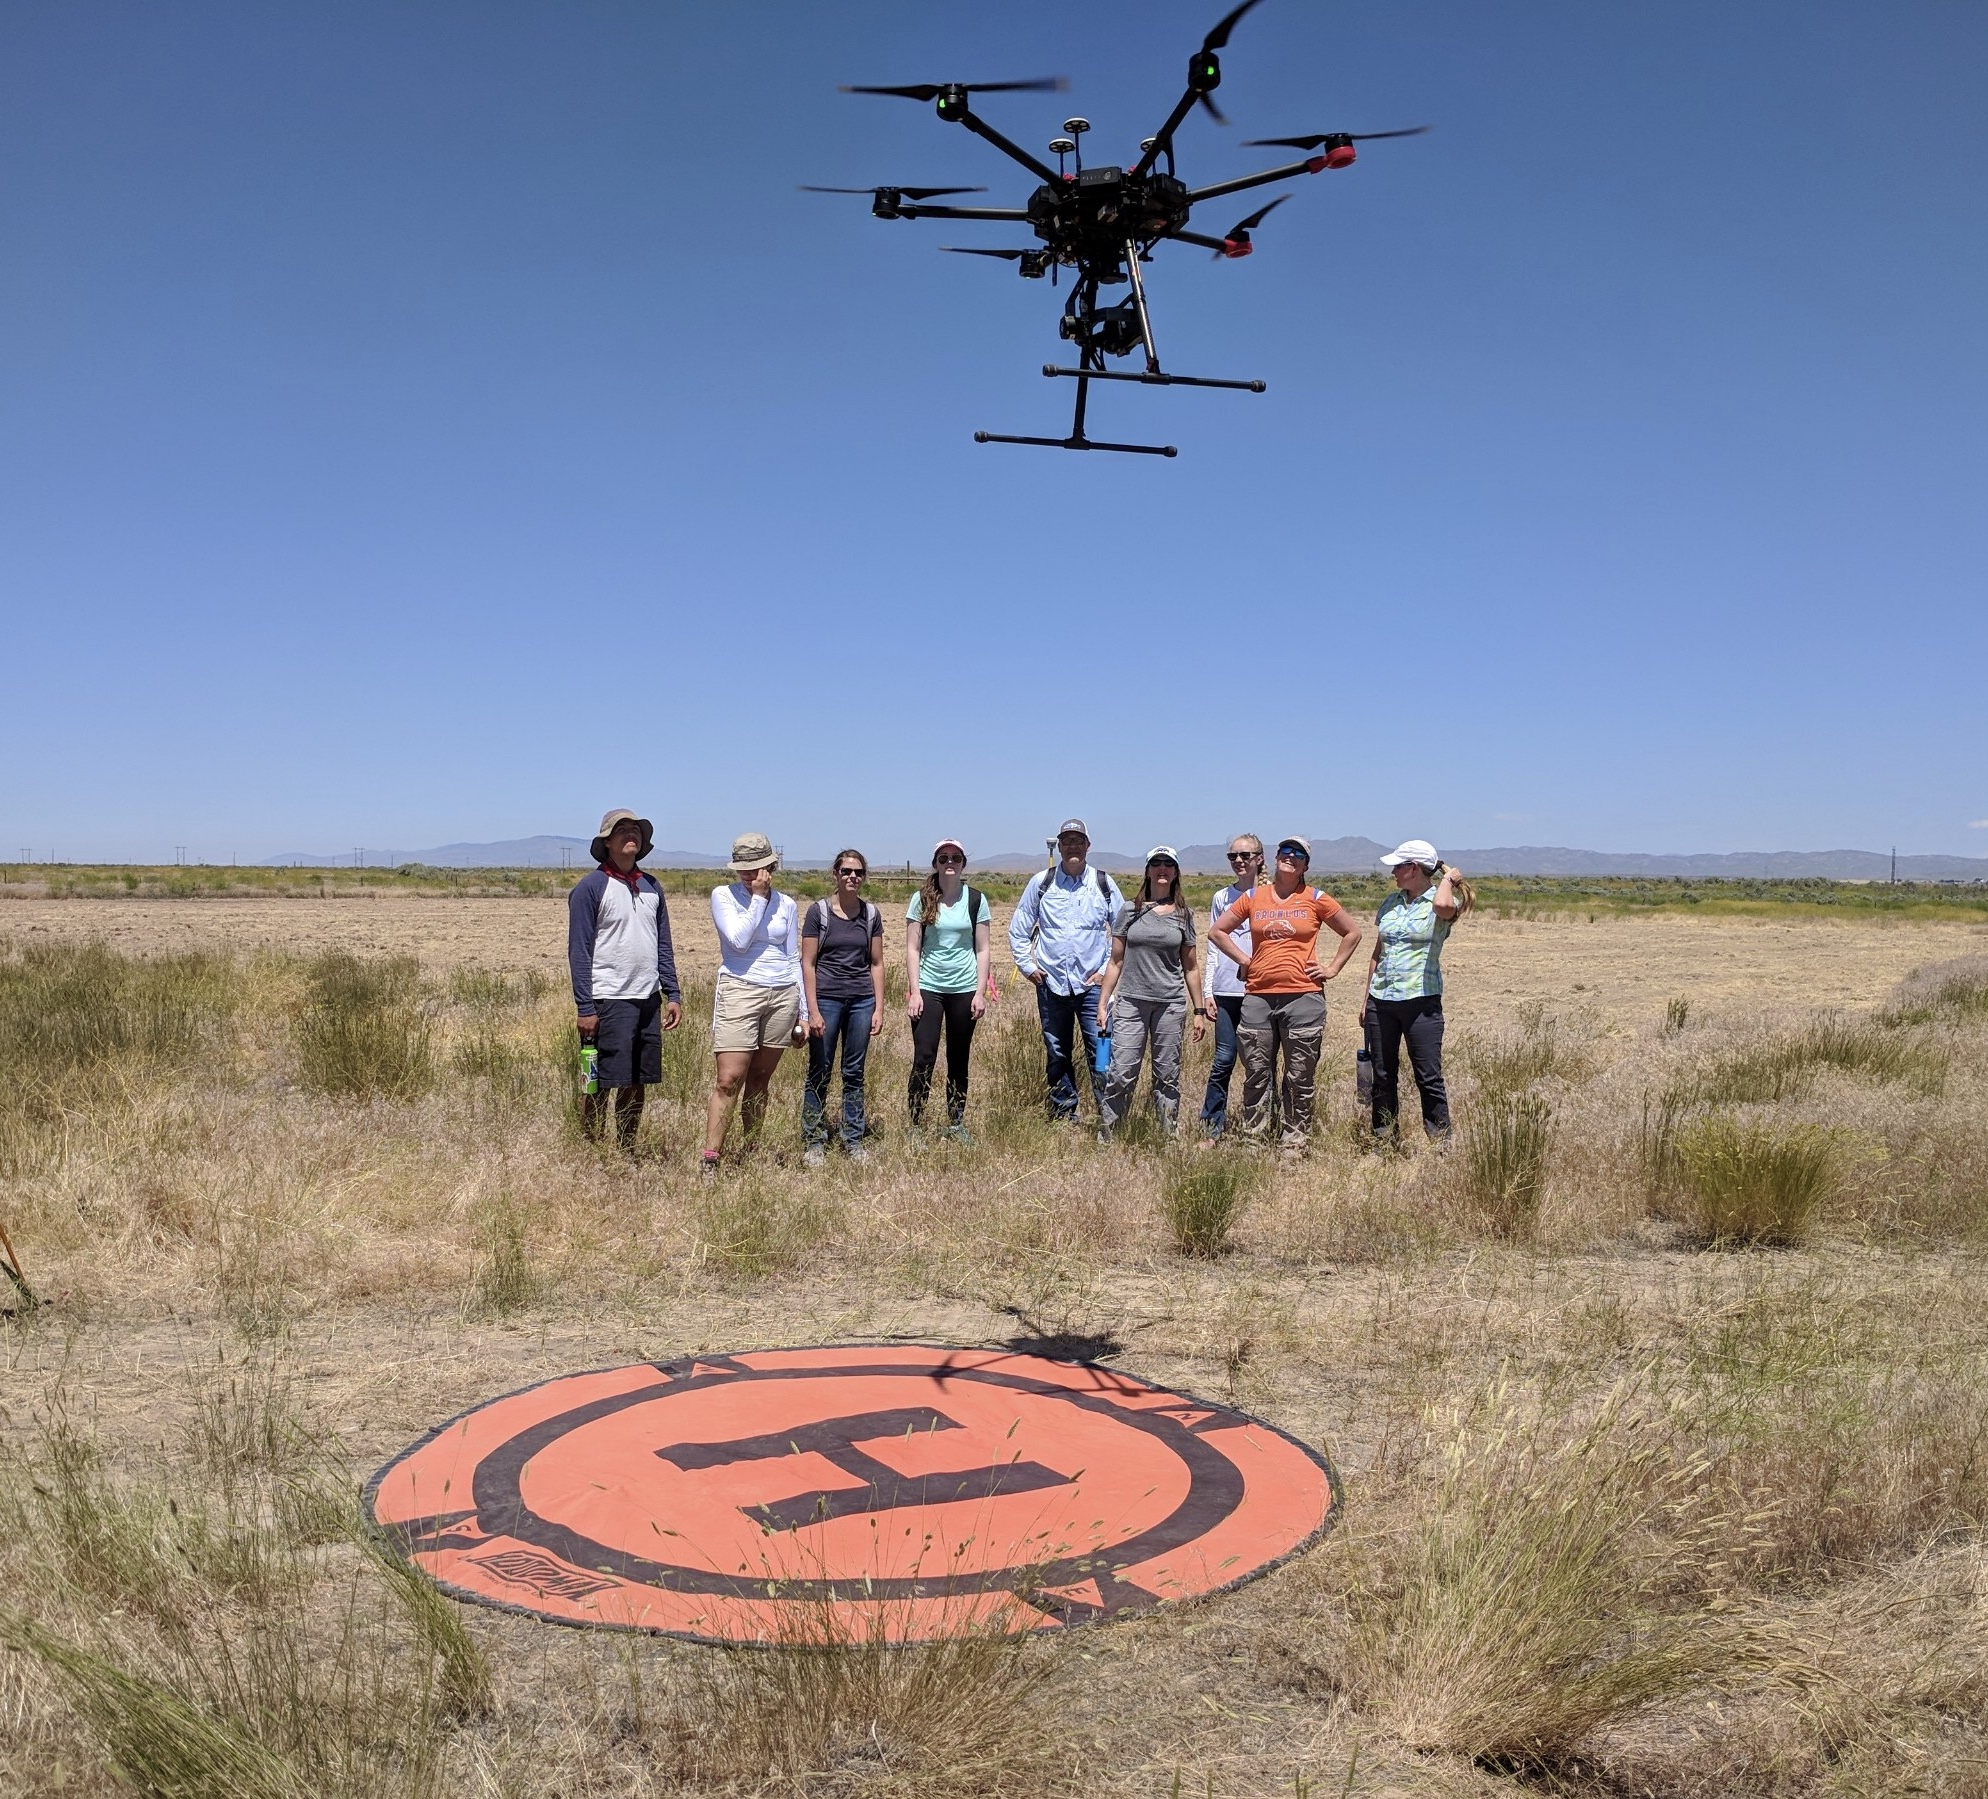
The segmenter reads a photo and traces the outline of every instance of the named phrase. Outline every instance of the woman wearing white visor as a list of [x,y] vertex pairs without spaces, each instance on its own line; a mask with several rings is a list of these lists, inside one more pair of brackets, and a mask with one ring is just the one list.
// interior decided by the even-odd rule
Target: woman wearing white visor
[[1418,1092],[1425,1131],[1432,1139],[1443,1140],[1450,1132],[1450,1114],[1441,1063],[1443,1031],[1441,949],[1453,925],[1473,904],[1472,892],[1457,871],[1444,864],[1428,840],[1409,840],[1380,860],[1393,874],[1396,890],[1383,901],[1377,913],[1377,935],[1362,1018],[1373,1065],[1372,1128],[1377,1138],[1393,1138],[1397,1127],[1401,1049],[1404,1039]]

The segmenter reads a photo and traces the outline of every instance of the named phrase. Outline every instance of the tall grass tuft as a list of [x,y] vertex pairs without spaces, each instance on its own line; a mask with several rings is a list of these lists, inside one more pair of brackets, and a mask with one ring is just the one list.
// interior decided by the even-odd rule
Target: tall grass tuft
[[1522,1093],[1549,1077],[1576,1082],[1591,1072],[1592,1062],[1585,1050],[1565,1037],[1558,1020],[1549,1015],[1541,1003],[1536,1002],[1520,1007],[1518,1030],[1489,1041],[1470,1044],[1463,1059],[1473,1074],[1481,1092],[1492,1095]]
[[700,1192],[695,1217],[699,1251],[703,1258],[723,1270],[756,1280],[793,1266],[823,1239],[830,1225],[828,1202],[817,1184],[798,1191],[772,1183],[750,1168],[712,1182]]
[[1258,1184],[1257,1166],[1246,1150],[1223,1147],[1213,1151],[1170,1155],[1163,1164],[1161,1180],[1161,1210],[1176,1251],[1185,1256],[1213,1258],[1230,1248],[1230,1234]]
[[1688,996],[1674,996],[1666,1002],[1665,1015],[1661,1034],[1667,1038],[1673,1038],[1682,1034],[1687,1025],[1690,1011],[1690,1002]]
[[1971,956],[1938,963],[1914,971],[1899,987],[1881,1016],[1887,1022],[1898,1026],[1937,1023],[1961,1024],[1988,1016],[1988,956]]
[[1522,1237],[1531,1231],[1544,1196],[1553,1132],[1553,1110],[1548,1102],[1537,1094],[1493,1092],[1481,1098],[1467,1117],[1460,1135],[1459,1162],[1465,1205],[1486,1228],[1501,1236]]
[[[385,1560],[363,1531],[340,1465],[317,1450],[300,1462],[287,1445],[317,1441],[303,1425],[273,1428],[266,1417],[210,1418],[196,1429],[194,1462],[126,1481],[111,1477],[94,1445],[57,1416],[0,1466],[0,1534],[39,1546],[35,1557],[15,1560],[0,1641],[33,1661],[56,1684],[122,1784],[161,1799],[306,1799],[325,1793],[364,1799],[424,1799],[440,1794],[448,1725],[489,1705],[489,1669],[446,1600]],[[245,1389],[217,1388],[213,1402],[224,1411]],[[267,1394],[241,1400],[254,1413],[267,1406]],[[217,1476],[215,1456],[233,1464]]]
[[1713,1061],[1699,1076],[1697,1085],[1700,1098],[1715,1104],[1761,1104],[1803,1097],[1812,1089],[1817,1071],[1831,1069],[1882,1084],[1898,1084],[1932,1098],[1943,1090],[1951,1068],[1948,1049],[1866,1020],[1825,1012],[1794,1033],[1746,1044]]
[[229,959],[196,953],[141,960],[92,944],[34,946],[18,952],[0,952],[0,1178],[27,1178],[51,1172],[64,1161],[69,1114],[79,1105],[102,1099],[133,1073],[190,1067],[203,1059],[219,1059],[232,1050],[225,1030],[236,1004],[237,972]]
[[1691,1223],[1698,1238],[1708,1246],[1793,1245],[1802,1239],[1815,1214],[1835,1192],[1840,1156],[1832,1133],[1817,1126],[1776,1127],[1714,1113],[1680,1132],[1677,1147]]
[[1397,1537],[1356,1547],[1352,1606],[1353,1679],[1408,1744],[1514,1767],[1543,1767],[1561,1760],[1589,1733],[1705,1681],[1733,1659],[1732,1640],[1707,1617],[1679,1614],[1665,1590],[1689,1583],[1693,1560],[1715,1553],[1712,1536],[1691,1524],[1705,1465],[1679,1453],[1678,1434],[1659,1412],[1634,1410],[1628,1390],[1617,1387],[1587,1426],[1570,1435],[1526,1416],[1495,1387],[1484,1417],[1459,1426],[1447,1448],[1443,1475],[1426,1512]]
[[539,1296],[543,1285],[532,1263],[525,1232],[523,1216],[515,1205],[502,1201],[489,1212],[481,1225],[482,1253],[478,1266],[474,1298],[476,1311],[506,1318],[532,1305]]
[[435,1079],[431,1024],[421,994],[418,962],[412,957],[358,958],[340,951],[317,957],[310,966],[305,998],[295,1025],[294,1039],[302,1084],[311,1091],[339,1097],[409,1100],[429,1091]]
[[1689,1090],[1672,1084],[1654,1095],[1644,1092],[1636,1145],[1646,1208],[1656,1215],[1667,1215],[1682,1182],[1682,1172],[1677,1139],[1695,1104]]

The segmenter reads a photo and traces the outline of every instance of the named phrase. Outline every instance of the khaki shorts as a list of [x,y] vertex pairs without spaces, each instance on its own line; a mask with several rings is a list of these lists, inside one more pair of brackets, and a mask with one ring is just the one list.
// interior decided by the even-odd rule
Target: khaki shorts
[[793,1047],[795,1027],[799,1019],[800,989],[796,983],[780,987],[758,986],[721,971],[715,991],[712,1026],[713,1053],[739,1053]]

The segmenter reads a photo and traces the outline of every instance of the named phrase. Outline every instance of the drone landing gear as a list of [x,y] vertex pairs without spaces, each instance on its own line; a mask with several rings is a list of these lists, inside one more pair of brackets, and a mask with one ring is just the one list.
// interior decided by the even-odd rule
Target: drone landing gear
[[[1183,386],[1265,392],[1263,380],[1236,380],[1173,375],[1162,370],[1157,354],[1141,275],[1139,244],[1129,241],[1125,247],[1131,290],[1130,300],[1100,313],[1095,304],[1099,275],[1087,274],[1073,291],[1062,334],[1080,345],[1080,366],[1073,369],[1044,364],[1043,376],[1074,378],[1078,384],[1072,434],[1062,439],[976,432],[974,441],[1008,443],[1075,450],[1100,450],[1176,457],[1177,447],[1104,442],[1087,438],[1084,429],[1090,381],[1128,381],[1151,386]],[[1125,354],[1136,344],[1144,349],[1146,369],[1142,372],[1108,370],[1103,366],[1105,354]]]
[[1072,450],[1091,450],[1154,455],[1172,458],[1178,455],[1177,446],[1121,443],[1089,439],[1084,432],[1089,380],[1093,378],[1110,378],[1102,371],[1071,370],[1054,372],[1073,374],[1079,381],[1072,431],[1068,437],[1059,439],[1046,437],[974,432],[974,440],[979,443],[1005,443]]

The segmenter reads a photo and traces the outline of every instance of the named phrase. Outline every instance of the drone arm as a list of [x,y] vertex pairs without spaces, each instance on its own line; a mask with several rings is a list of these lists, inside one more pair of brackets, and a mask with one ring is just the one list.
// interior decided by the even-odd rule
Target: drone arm
[[1170,152],[1173,135],[1199,97],[1195,89],[1189,88],[1183,95],[1130,174],[1135,179],[1143,178],[1150,170],[1159,156],[1165,152]]
[[1321,156],[1252,175],[1192,190],[1189,197],[1191,203],[1197,204],[1203,201],[1258,186],[1308,173],[1316,173],[1327,166],[1325,159]]
[[1226,240],[1183,230],[1166,233],[1159,241],[1177,241],[1220,252],[1226,251],[1227,245]]
[[968,110],[962,110],[956,119],[959,123],[1029,170],[1044,182],[1056,182],[1059,178],[1048,167]]
[[1016,209],[973,208],[915,205],[906,205],[898,208],[898,217],[917,218],[925,217],[1000,221],[1005,222],[1026,222],[1029,216],[1025,210]]

